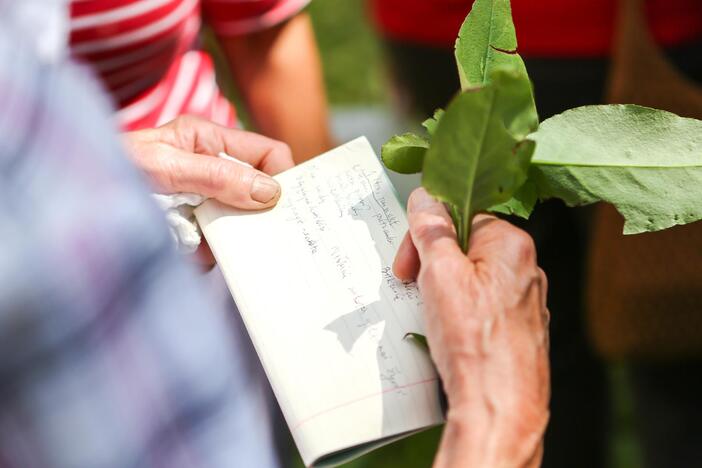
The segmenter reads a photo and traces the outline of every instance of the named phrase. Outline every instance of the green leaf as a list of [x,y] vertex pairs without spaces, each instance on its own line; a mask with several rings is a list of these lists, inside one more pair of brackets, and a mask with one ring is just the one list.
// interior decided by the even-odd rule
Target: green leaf
[[535,131],[539,124],[532,86],[524,63],[517,51],[517,42],[509,0],[476,0],[460,31],[456,43],[455,52],[462,88],[466,89],[482,86],[496,79],[504,79],[505,75],[493,72],[500,69],[509,69],[522,79],[517,84],[513,84],[505,91],[512,94],[501,101],[508,130],[520,139]]
[[520,88],[521,76],[513,71],[495,70],[494,83],[481,88],[464,92],[452,100],[436,128],[432,143],[425,156],[422,184],[431,194],[450,205],[460,244],[465,252],[467,248],[471,221],[476,213],[509,200],[526,179],[530,159],[534,149],[534,142],[517,138],[507,130],[511,122],[520,118],[521,114],[507,112],[509,119],[505,122],[504,115],[512,105],[504,101],[515,98],[513,88]]
[[429,351],[429,347],[427,339],[425,335],[410,332],[405,334],[404,339],[411,338],[414,340],[423,348],[428,352]]
[[433,136],[437,125],[444,113],[444,109],[437,109],[434,113],[433,117],[427,119],[421,124],[426,129],[430,136]]
[[447,204],[449,209],[450,214],[457,234],[457,239],[463,239],[468,237],[467,233],[464,233],[464,224],[462,221],[462,213],[459,207],[451,204]]
[[533,88],[526,74],[514,68],[497,67],[492,70],[491,81],[500,92],[500,98],[497,109],[505,123],[507,130],[518,139],[523,139],[538,129],[539,121],[533,97]]
[[613,105],[609,106],[589,106],[573,109],[545,121],[532,137],[538,142],[529,177],[535,185],[539,199],[561,198],[569,207],[603,201],[613,204],[625,219],[624,234],[630,234],[658,230],[702,219],[702,121],[681,117],[668,112],[632,105]]
[[517,53],[517,40],[511,12],[510,0],[476,0],[473,5],[460,30],[455,46],[455,53],[461,85],[463,89],[480,86],[489,82],[493,68],[501,66],[513,67],[527,76],[525,65],[523,61]]
[[519,189],[510,200],[501,204],[490,207],[487,211],[509,215],[513,215],[528,219],[536,204],[538,198],[535,184],[529,179],[519,188]]
[[386,167],[398,173],[409,174],[417,173],[422,171],[423,164],[426,151],[429,146],[429,142],[425,139],[412,133],[407,133],[393,137],[381,147],[381,158]]

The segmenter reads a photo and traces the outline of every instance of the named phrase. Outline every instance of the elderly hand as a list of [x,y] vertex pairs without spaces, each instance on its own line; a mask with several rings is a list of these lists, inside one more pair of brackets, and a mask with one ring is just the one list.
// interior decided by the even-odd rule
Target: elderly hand
[[[290,150],[285,144],[260,135],[236,129],[230,129],[196,117],[183,116],[157,128],[126,133],[125,140],[127,150],[137,166],[143,170],[161,193],[192,192],[207,196],[241,209],[261,209],[274,206],[281,192],[277,182],[269,176],[283,171],[293,166]],[[224,152],[252,165],[252,168],[215,157],[220,152]]]
[[438,467],[537,467],[541,461],[543,435],[548,422],[549,378],[548,355],[548,312],[546,308],[546,277],[536,264],[536,254],[532,240],[527,234],[504,221],[485,215],[477,216],[473,224],[468,254],[464,256],[457,243],[453,224],[445,208],[422,189],[417,189],[408,202],[409,232],[399,250],[394,265],[395,275],[404,280],[417,279],[424,301],[428,343],[449,400],[447,424],[435,463]]
[[[230,129],[196,117],[182,116],[158,128],[125,133],[126,150],[138,167],[145,172],[154,185],[156,190],[162,193],[191,192],[210,197],[237,208],[251,210],[264,209],[275,205],[280,196],[280,186],[271,176],[294,166],[290,150],[284,143],[256,134],[236,129]],[[214,259],[205,245],[198,253],[203,263],[211,267]],[[216,157],[222,151],[254,167],[250,167]]]

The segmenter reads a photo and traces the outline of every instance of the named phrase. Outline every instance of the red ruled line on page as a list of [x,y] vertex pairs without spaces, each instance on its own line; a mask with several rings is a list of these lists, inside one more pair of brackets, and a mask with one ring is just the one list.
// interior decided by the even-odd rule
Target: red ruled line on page
[[318,412],[307,417],[298,422],[293,428],[293,430],[297,430],[303,425],[316,418],[344,407],[378,396],[396,391],[413,387],[437,381],[439,379],[435,377],[436,378],[427,379],[395,387],[389,388],[347,401]]

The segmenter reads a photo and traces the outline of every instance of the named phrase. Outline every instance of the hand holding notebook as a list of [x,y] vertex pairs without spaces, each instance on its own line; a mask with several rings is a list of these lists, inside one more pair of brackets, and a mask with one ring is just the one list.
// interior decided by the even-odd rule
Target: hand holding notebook
[[196,215],[230,288],[305,463],[320,466],[337,464],[401,437],[444,422],[438,397],[437,376],[426,351],[403,337],[409,332],[424,333],[420,296],[414,284],[404,284],[395,278],[390,266],[407,227],[405,214],[385,173],[367,141],[360,138],[276,176],[283,192],[278,205],[264,212],[238,211],[211,199],[195,211]]

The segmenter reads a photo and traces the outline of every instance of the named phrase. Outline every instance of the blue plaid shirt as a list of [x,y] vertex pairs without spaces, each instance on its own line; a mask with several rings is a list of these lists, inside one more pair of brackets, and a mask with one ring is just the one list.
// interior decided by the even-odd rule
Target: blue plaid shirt
[[264,467],[276,465],[266,415],[265,398],[236,328],[224,306],[205,294],[211,287],[176,254],[161,214],[150,200],[145,182],[122,153],[105,99],[87,73],[71,65],[52,66],[40,62],[22,48],[23,43],[0,20],[0,467],[34,468],[39,467],[111,468],[116,467]]

